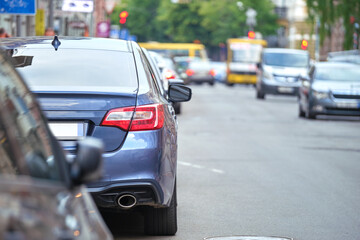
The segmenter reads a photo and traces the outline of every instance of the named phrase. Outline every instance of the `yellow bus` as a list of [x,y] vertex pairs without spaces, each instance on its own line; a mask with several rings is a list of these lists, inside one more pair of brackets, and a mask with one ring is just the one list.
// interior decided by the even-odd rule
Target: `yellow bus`
[[194,57],[198,57],[202,59],[207,59],[207,55],[205,50],[205,46],[203,44],[193,43],[167,43],[151,42],[148,42],[144,43],[139,43],[140,46],[143,47],[148,50],[157,52],[162,55],[168,57],[183,56]]
[[263,48],[267,46],[267,42],[265,40],[255,39],[249,39],[233,38],[227,40],[227,47],[228,51],[227,58],[227,84],[231,86],[234,84],[256,84],[257,78],[256,74],[257,70],[257,65],[260,61],[261,53]]

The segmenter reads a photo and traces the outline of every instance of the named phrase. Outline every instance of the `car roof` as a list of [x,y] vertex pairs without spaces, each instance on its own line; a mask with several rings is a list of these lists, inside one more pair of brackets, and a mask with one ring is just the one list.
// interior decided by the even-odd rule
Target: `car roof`
[[270,53],[285,53],[300,54],[304,54],[308,55],[309,54],[308,51],[296,49],[280,48],[265,48],[264,47],[263,52]]
[[359,65],[354,63],[348,62],[340,62],[332,61],[330,62],[317,62],[315,65],[315,67],[333,68],[358,68],[359,66]]
[[[104,50],[119,51],[128,52],[132,52],[131,43],[130,41],[121,40],[117,39],[101,38],[75,37],[65,37],[59,36],[58,39],[61,43],[58,49],[83,49]],[[0,46],[6,49],[22,48],[35,49],[55,49],[51,44],[55,37],[53,36],[40,36],[38,37],[28,37],[6,38],[2,38],[0,42]]]

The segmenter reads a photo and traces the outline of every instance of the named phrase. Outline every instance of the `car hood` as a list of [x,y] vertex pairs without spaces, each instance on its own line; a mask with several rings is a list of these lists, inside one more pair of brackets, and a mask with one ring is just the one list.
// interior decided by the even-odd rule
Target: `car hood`
[[359,81],[355,82],[333,81],[315,81],[312,85],[312,89],[313,89],[317,91],[324,91],[339,92],[351,94],[360,95],[360,83]]
[[297,77],[300,75],[304,75],[307,73],[308,69],[307,68],[303,68],[285,67],[268,66],[264,66],[264,70],[275,75],[282,76]]

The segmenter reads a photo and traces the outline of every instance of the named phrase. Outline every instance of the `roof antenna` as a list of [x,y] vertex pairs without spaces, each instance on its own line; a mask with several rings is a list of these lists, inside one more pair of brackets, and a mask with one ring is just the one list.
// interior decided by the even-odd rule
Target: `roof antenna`
[[51,43],[55,49],[55,51],[57,51],[59,46],[61,45],[61,43],[58,38],[59,37],[55,35],[53,41]]

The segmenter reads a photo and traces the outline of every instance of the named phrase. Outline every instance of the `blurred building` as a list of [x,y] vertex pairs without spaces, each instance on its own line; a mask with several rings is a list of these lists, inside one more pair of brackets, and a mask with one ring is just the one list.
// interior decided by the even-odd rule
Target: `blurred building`
[[[121,0],[36,0],[36,15],[32,16],[18,15],[0,14],[0,27],[2,27],[13,36],[24,36],[43,35],[46,28],[50,27],[55,30],[56,34],[70,36],[96,36],[96,27],[98,23],[105,21],[108,19],[106,8],[106,4],[109,2],[115,3]],[[64,4],[78,5],[82,3],[93,10],[90,12],[85,12],[88,10],[78,9],[64,10]]]
[[308,11],[305,0],[272,0],[275,5],[275,12],[278,16],[278,24],[281,26],[278,32],[277,40],[279,47],[287,47],[297,49],[301,49],[301,44],[302,40],[308,41],[308,45],[307,49],[310,53],[310,55],[313,59],[326,60],[328,52],[339,51],[343,51],[344,35],[344,29],[342,20],[340,20],[331,28],[331,36],[326,38],[322,46],[320,46],[316,23],[310,22],[308,20]]

